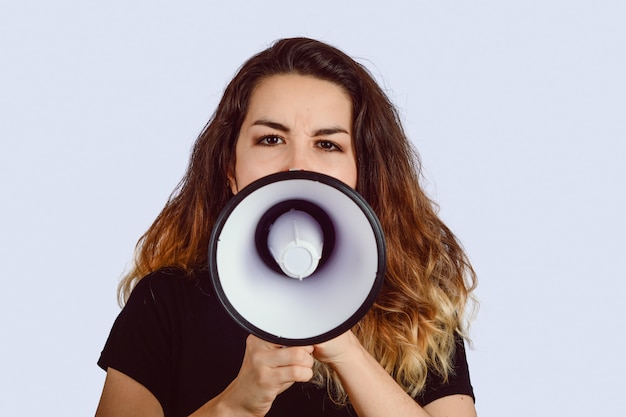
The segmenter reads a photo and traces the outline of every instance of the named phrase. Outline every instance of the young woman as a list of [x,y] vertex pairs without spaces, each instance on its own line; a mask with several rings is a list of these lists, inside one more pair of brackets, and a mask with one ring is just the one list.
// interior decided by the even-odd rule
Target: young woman
[[[195,144],[188,171],[159,216],[138,243],[135,264],[120,285],[120,297],[125,306],[115,322],[98,364],[108,372],[96,416],[395,416],[475,416],[474,399],[464,348],[468,305],[475,282],[474,273],[457,239],[435,214],[434,206],[420,187],[419,163],[404,133],[396,111],[367,70],[339,50],[312,39],[296,38],[282,40],[248,60],[229,84],[216,111]],[[290,169],[313,171],[333,176],[356,190],[368,201],[382,223],[387,245],[387,271],[382,289],[372,308],[354,328],[329,341],[313,346],[281,347],[245,333],[220,306],[210,282],[207,263],[209,236],[218,216],[231,197],[256,179]]]

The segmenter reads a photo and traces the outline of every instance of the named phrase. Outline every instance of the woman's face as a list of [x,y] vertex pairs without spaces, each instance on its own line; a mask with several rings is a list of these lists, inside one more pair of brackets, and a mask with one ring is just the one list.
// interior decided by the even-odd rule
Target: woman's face
[[234,194],[252,182],[267,175],[288,170],[304,170],[322,173],[336,178],[355,189],[357,180],[356,160],[352,138],[352,105],[350,100],[340,87],[333,83],[309,76],[293,75],[276,75],[263,80],[251,95],[248,112],[242,124],[235,148],[235,169],[229,175],[231,189]]

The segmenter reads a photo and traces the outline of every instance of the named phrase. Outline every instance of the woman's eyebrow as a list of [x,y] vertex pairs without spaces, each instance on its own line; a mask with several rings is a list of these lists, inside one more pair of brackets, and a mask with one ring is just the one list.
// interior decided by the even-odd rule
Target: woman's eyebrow
[[[276,122],[266,119],[259,119],[252,123],[252,126],[263,126],[278,130],[285,133],[289,133],[290,129],[286,126],[280,123]],[[313,136],[329,136],[334,134],[341,133],[350,134],[347,130],[341,127],[330,127],[318,129],[314,131]]]
[[282,132],[289,133],[290,129],[286,126],[280,123],[276,122],[266,119],[259,119],[252,123],[252,126],[263,126],[278,130]]
[[333,135],[338,133],[342,133],[349,134],[349,132],[343,128],[339,127],[333,127],[331,128],[325,128],[319,129],[314,132],[313,136],[328,136]]

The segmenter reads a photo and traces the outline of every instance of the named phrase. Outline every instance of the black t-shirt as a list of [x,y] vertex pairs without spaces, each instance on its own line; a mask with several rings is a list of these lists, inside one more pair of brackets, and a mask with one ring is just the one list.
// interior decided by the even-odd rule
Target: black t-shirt
[[[98,363],[105,370],[110,367],[127,375],[143,385],[159,400],[166,417],[187,416],[224,390],[237,375],[243,358],[247,333],[234,322],[222,307],[214,292],[207,272],[197,272],[191,277],[182,277],[181,273],[174,270],[161,270],[142,279],[137,285],[113,326]],[[337,408],[326,395],[326,391],[305,383],[296,383],[277,397],[267,416],[297,415],[302,416],[355,416],[354,411],[347,408]],[[436,374],[429,375],[426,388],[416,400],[423,405],[444,396],[458,393],[473,396],[463,343],[459,338],[454,360],[456,373],[444,384]]]

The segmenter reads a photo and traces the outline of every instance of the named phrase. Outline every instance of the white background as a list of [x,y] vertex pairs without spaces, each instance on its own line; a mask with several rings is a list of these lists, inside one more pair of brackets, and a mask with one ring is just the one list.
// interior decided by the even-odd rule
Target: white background
[[471,331],[476,345],[468,354],[480,417],[622,415],[626,341],[624,330],[626,199],[626,3],[620,0],[418,1],[322,1],[299,4],[291,1],[136,1],[4,0],[0,6],[0,275],[2,283],[0,310],[0,416],[77,416],[94,414],[105,374],[95,364],[118,309],[114,292],[137,239],[158,213],[185,170],[191,145],[210,115],[228,80],[243,61],[281,36],[308,35],[336,45],[368,66],[399,108],[407,131],[422,155],[428,192],[441,204],[441,215],[464,243],[479,274],[480,313]]

